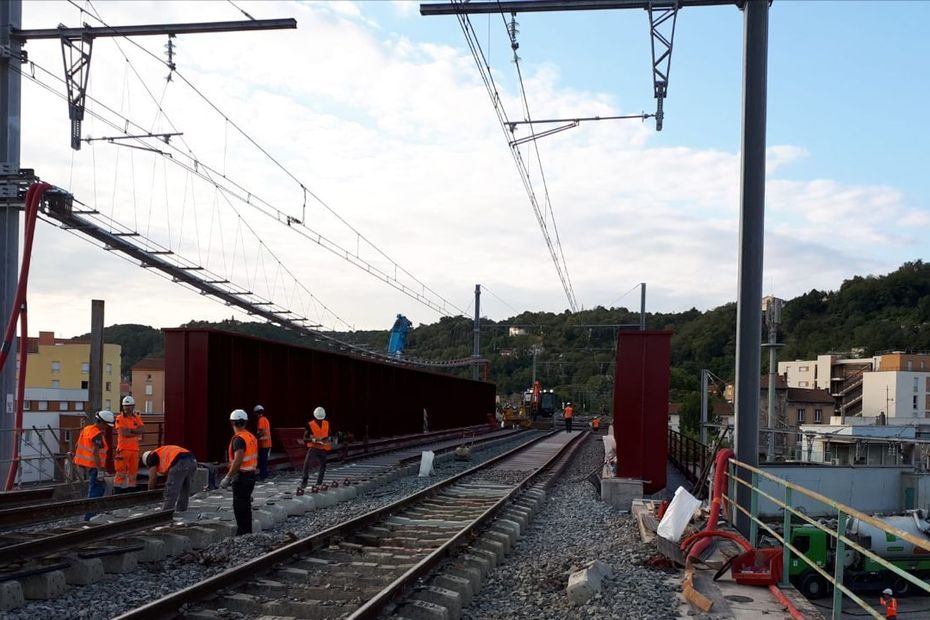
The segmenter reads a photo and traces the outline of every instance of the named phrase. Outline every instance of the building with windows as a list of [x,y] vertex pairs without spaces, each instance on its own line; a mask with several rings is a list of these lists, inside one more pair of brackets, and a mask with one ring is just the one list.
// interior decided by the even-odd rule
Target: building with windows
[[131,367],[131,393],[136,403],[136,410],[143,414],[164,414],[165,410],[164,404],[165,394],[165,358],[146,357]]
[[863,415],[883,417],[891,424],[899,424],[909,420],[916,424],[925,424],[930,415],[930,368],[923,372],[900,370],[882,370],[865,373],[863,387]]
[[[38,338],[29,338],[27,344],[26,394],[24,400],[24,409],[32,411],[73,411],[76,403],[82,403],[81,408],[85,406],[89,387],[90,343],[55,338],[54,332],[39,332]],[[109,409],[119,408],[120,391],[121,346],[116,344],[104,344],[102,407]],[[79,399],[78,392],[84,394]]]

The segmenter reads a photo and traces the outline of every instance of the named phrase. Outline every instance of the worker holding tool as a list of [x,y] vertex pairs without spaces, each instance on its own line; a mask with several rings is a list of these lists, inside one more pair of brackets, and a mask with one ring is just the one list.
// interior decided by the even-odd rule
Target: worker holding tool
[[144,433],[144,423],[141,417],[134,412],[135,400],[130,394],[122,399],[121,413],[115,418],[115,426],[117,433],[117,448],[114,458],[115,475],[114,480],[114,494],[119,494],[135,490],[139,463],[140,438]]
[[[104,433],[105,429],[114,425],[114,414],[107,409],[96,412],[94,424],[88,424],[82,430],[75,449],[73,461],[85,474],[89,484],[87,498],[94,498],[103,496],[106,488],[103,478],[106,472],[105,466],[108,448]],[[85,513],[84,521],[89,521],[94,513]]]
[[594,417],[591,423],[592,430],[596,432],[598,431],[600,426],[600,422],[598,417]]
[[885,588],[880,599],[880,603],[885,611],[885,617],[888,619],[896,619],[898,616],[898,606],[896,598],[893,595],[893,591],[889,588]]
[[303,439],[308,450],[304,462],[302,478],[300,489],[304,489],[308,483],[309,470],[311,462],[315,461],[319,463],[319,470],[316,486],[322,485],[325,475],[327,455],[331,450],[332,446],[329,422],[325,419],[326,413],[324,407],[318,406],[313,413],[314,419],[307,423]]
[[569,401],[563,411],[563,418],[565,422],[565,428],[566,432],[572,432],[573,407]]
[[253,413],[257,414],[257,431],[256,435],[258,442],[258,464],[259,480],[265,480],[268,476],[268,466],[272,444],[270,422],[264,412],[264,407],[261,405],[256,405],[253,409]]
[[197,468],[197,461],[191,452],[179,446],[173,445],[166,445],[147,452],[142,455],[142,462],[148,469],[148,490],[154,489],[158,476],[166,476],[164,502],[161,510],[174,510],[179,513],[187,510],[193,476]]
[[226,475],[219,484],[222,490],[232,486],[233,496],[233,509],[237,525],[237,535],[252,534],[252,513],[251,509],[252,493],[255,485],[258,460],[258,441],[255,436],[246,430],[248,415],[243,409],[236,409],[229,415],[233,434],[228,447],[229,468]]

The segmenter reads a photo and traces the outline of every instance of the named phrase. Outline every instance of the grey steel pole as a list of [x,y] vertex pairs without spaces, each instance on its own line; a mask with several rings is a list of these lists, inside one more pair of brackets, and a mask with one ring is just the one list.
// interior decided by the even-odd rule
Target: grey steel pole
[[474,333],[473,354],[474,362],[472,366],[473,370],[473,379],[478,381],[479,377],[478,359],[480,358],[480,284],[476,284],[475,287]]
[[91,409],[87,413],[88,420],[93,420],[94,414],[103,408],[102,398],[103,394],[103,361],[104,339],[103,335],[104,323],[104,300],[92,300],[91,335],[89,363],[89,388],[88,401]]
[[[18,175],[20,167],[20,124],[21,90],[20,65],[21,43],[10,36],[12,29],[20,29],[22,25],[22,0],[7,0],[0,3],[0,175]],[[0,193],[5,194],[0,200],[0,299],[0,329],[5,328],[13,310],[18,279],[19,247],[19,218],[22,205],[15,200],[16,184],[0,179]],[[12,442],[14,422],[14,398],[18,342],[15,336],[5,365],[0,374],[0,479],[5,479],[12,455]]]
[[701,369],[701,409],[700,432],[701,443],[707,446],[707,428],[706,426],[708,422],[708,389],[707,385],[708,379],[708,371],[705,369]]
[[[758,466],[758,433],[761,361],[760,341],[762,321],[761,311],[764,227],[768,21],[768,0],[747,0],[744,5],[744,51],[740,229],[739,238],[739,282],[738,289],[735,400],[736,404],[736,458],[752,466]],[[746,485],[738,484],[737,503],[748,512],[751,508],[751,491]],[[750,518],[738,510],[737,529],[748,538],[750,531]],[[749,483],[752,477],[748,471],[742,469],[739,475]]]
[[646,302],[646,284],[644,281],[641,285],[641,293],[640,316],[640,330],[645,332],[646,326],[645,306]]
[[533,351],[532,368],[532,380],[531,385],[535,385],[537,374],[537,361],[538,349],[535,345],[532,350]]
[[776,355],[777,327],[773,324],[769,330],[769,373],[767,395],[767,424],[769,431],[767,434],[767,460],[770,462],[774,460],[775,446],[775,412],[777,380]]

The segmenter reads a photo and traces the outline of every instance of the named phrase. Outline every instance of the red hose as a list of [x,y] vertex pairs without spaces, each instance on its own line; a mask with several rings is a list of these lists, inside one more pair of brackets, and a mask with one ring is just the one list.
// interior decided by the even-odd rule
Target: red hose
[[[715,531],[720,512],[722,501],[723,488],[726,482],[728,461],[734,456],[733,450],[726,448],[719,451],[715,459],[715,468],[712,495],[712,499],[709,514],[705,531]],[[711,543],[710,537],[705,537],[692,547],[687,557],[697,559],[708,547]]]
[[12,458],[4,488],[8,491],[12,489],[18,468],[20,441],[17,431],[21,431],[23,420],[24,395],[28,354],[28,340],[26,295],[35,229],[41,199],[45,192],[53,186],[40,182],[31,184],[26,193],[23,257],[15,300],[5,332],[4,340],[0,349],[0,370],[5,365],[12,345],[17,320],[19,320],[21,328],[19,364],[15,418],[13,429],[13,445]]

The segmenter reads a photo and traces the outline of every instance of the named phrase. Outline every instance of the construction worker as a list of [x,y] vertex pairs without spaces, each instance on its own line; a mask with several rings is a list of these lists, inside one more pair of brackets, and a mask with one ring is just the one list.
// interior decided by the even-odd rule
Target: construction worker
[[329,422],[325,419],[326,413],[324,407],[318,406],[313,413],[314,419],[307,423],[304,435],[305,444],[308,450],[304,462],[301,489],[307,486],[310,464],[314,461],[319,462],[319,471],[316,485],[320,486],[323,482],[326,468],[327,454],[332,448]]
[[600,422],[598,417],[594,417],[591,423],[592,429],[595,433],[596,432],[598,431],[600,426]]
[[135,490],[139,461],[139,441],[144,432],[144,423],[141,417],[134,412],[135,400],[130,394],[122,399],[121,413],[115,418],[115,426],[117,433],[117,448],[114,458],[115,475],[114,480],[114,495]]
[[880,599],[880,603],[883,607],[885,611],[885,617],[888,619],[896,619],[898,616],[898,606],[896,598],[893,595],[893,591],[889,588],[885,588]]
[[145,452],[142,456],[142,462],[148,469],[148,490],[154,489],[158,476],[166,476],[164,502],[162,507],[163,511],[172,510],[179,512],[187,511],[192,479],[197,467],[197,461],[191,452],[179,446],[173,445],[167,445]]
[[[87,498],[103,497],[106,487],[103,479],[108,448],[104,432],[106,428],[114,425],[114,414],[108,410],[101,410],[95,414],[95,422],[84,427],[81,432],[74,453],[73,461],[85,474],[89,484]],[[94,513],[85,513],[84,521],[89,521]]]
[[237,526],[237,535],[252,534],[252,513],[251,508],[252,492],[255,486],[258,457],[258,441],[255,436],[246,430],[248,415],[243,409],[236,409],[229,415],[233,434],[228,447],[229,468],[226,476],[220,481],[220,487],[224,489],[232,485],[233,497],[233,508]]
[[268,476],[268,464],[272,445],[270,421],[264,413],[264,407],[261,405],[257,405],[253,408],[253,412],[257,415],[257,432],[256,436],[258,441],[258,458],[259,480],[265,480]]
[[569,401],[563,411],[563,418],[565,422],[565,426],[566,432],[572,432],[573,407]]

